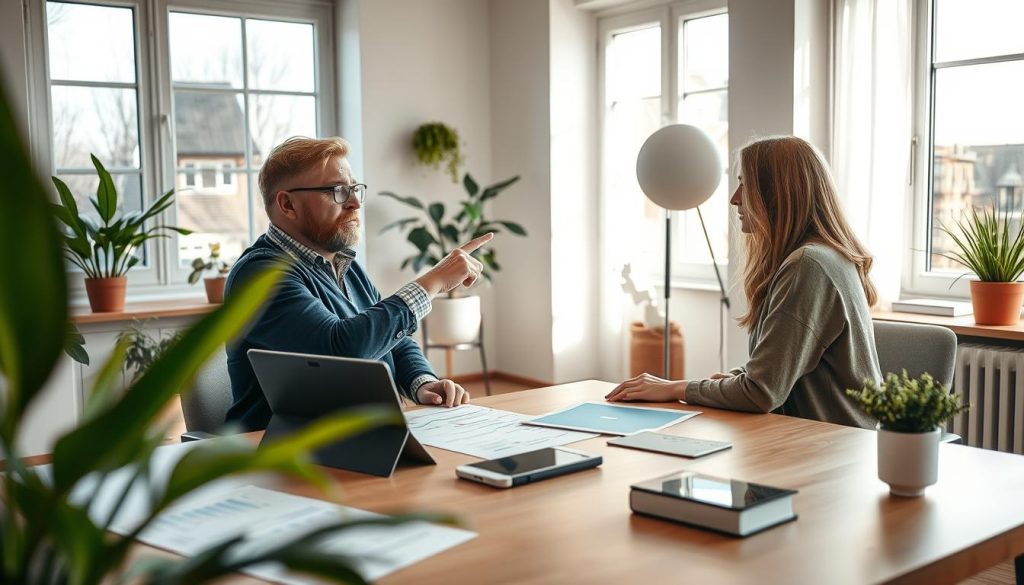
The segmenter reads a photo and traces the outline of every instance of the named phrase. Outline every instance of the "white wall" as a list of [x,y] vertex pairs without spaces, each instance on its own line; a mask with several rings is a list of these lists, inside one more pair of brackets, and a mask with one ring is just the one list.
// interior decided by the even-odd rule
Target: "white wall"
[[[461,184],[454,184],[441,172],[417,165],[411,145],[412,133],[418,125],[430,121],[442,121],[458,129],[465,146],[466,169],[483,185],[509,173],[492,172],[490,75],[489,4],[478,0],[371,0],[359,2],[357,10],[342,5],[342,18],[358,14],[359,64],[361,79],[361,104],[349,103],[342,114],[343,128],[354,130],[361,121],[361,162],[369,192],[365,206],[366,232],[366,267],[383,295],[390,294],[414,277],[411,271],[399,271],[401,260],[415,250],[397,231],[378,235],[381,226],[411,214],[412,209],[377,195],[382,189],[452,205],[464,195]],[[476,352],[455,352],[455,373],[481,371]],[[485,324],[496,323],[497,314],[494,289],[482,289]],[[488,327],[486,342],[492,356],[500,350],[496,327]],[[444,375],[444,353],[436,350],[428,355],[439,374]],[[512,200],[524,189],[518,186],[502,195]],[[344,56],[341,83],[352,80],[351,73],[345,72]],[[343,39],[341,48],[351,54],[356,50]],[[361,118],[345,116],[361,106]]]
[[10,102],[24,139],[29,141],[29,118],[28,75],[26,57],[26,31],[24,27],[23,6],[21,2],[8,1],[0,3],[0,82],[3,86],[7,98]]
[[[729,4],[729,49],[730,53],[729,140],[733,152],[730,158],[730,168],[736,169],[738,150],[753,138],[778,134],[792,134],[794,127],[794,0],[777,0],[770,2],[759,0],[731,0]],[[732,296],[731,320],[746,312],[747,306],[742,290],[743,247],[737,224],[733,222],[730,236],[729,279],[736,291]],[[745,363],[748,356],[747,335],[739,329],[740,334],[728,335],[728,361],[730,365]],[[729,174],[730,190],[736,189],[736,173]]]
[[550,113],[551,225],[550,253],[552,272],[551,280],[553,376],[550,380],[559,383],[594,377],[598,370],[598,290],[597,267],[599,206],[596,159],[597,122],[596,75],[597,59],[595,48],[596,20],[592,14],[575,8],[571,0],[550,0]]
[[497,244],[504,269],[497,280],[495,299],[500,309],[493,329],[501,331],[501,341],[497,352],[496,369],[546,381],[554,381],[555,373],[552,340],[552,275],[551,134],[549,0],[491,0],[490,30],[491,38],[491,119],[493,170],[497,177],[519,174],[523,177],[515,190],[502,197],[494,206],[494,214],[522,224],[530,234],[528,238],[505,238]]

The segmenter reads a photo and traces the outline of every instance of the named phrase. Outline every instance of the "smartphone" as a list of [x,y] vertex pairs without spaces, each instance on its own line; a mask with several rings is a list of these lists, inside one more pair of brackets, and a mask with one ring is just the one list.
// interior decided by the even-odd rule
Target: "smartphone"
[[598,466],[602,463],[602,457],[566,447],[552,447],[502,458],[482,461],[478,463],[462,465],[455,469],[458,477],[495,487],[504,488],[512,487],[548,478]]

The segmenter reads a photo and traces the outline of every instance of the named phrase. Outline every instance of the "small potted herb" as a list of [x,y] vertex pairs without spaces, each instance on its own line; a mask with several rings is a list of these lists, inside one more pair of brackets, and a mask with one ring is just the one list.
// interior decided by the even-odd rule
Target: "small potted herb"
[[57,177],[51,177],[62,203],[52,205],[52,209],[58,220],[63,223],[62,238],[65,258],[85,273],[85,288],[93,312],[118,312],[124,309],[128,271],[141,260],[135,251],[148,240],[167,236],[167,231],[173,231],[183,235],[191,234],[189,230],[160,224],[147,226],[147,222],[156,222],[157,216],[173,204],[173,189],[157,199],[147,210],[119,213],[118,193],[111,175],[95,156],[90,156],[99,178],[96,196],[90,202],[100,221],[80,213],[74,196],[67,185]]
[[879,421],[878,440],[878,477],[889,485],[892,495],[911,497],[923,495],[925,488],[937,482],[938,448],[942,424],[968,409],[968,405],[960,403],[959,397],[950,393],[947,387],[936,381],[928,372],[915,379],[910,378],[905,370],[899,375],[888,373],[880,387],[872,380],[866,380],[864,388],[859,390],[849,389],[845,392],[853,398],[862,410]]
[[194,259],[191,265],[192,271],[188,278],[189,284],[195,284],[203,274],[211,273],[214,275],[204,278],[204,284],[208,301],[212,303],[223,303],[226,275],[230,272],[231,264],[221,259],[219,243],[210,243],[210,255],[206,259],[200,258]]
[[943,256],[965,266],[976,275],[978,280],[970,280],[971,299],[976,323],[980,325],[1014,325],[1019,321],[1024,298],[1024,282],[1017,282],[1024,272],[1024,222],[1013,229],[1010,211],[1000,215],[993,211],[987,210],[979,214],[974,208],[957,223],[958,230],[954,231],[944,227],[940,228],[953,240],[957,250]]

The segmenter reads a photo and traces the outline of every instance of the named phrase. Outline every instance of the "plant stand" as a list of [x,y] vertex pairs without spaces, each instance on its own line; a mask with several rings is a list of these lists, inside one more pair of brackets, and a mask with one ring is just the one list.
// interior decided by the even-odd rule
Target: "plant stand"
[[471,342],[454,344],[448,344],[432,343],[429,341],[427,320],[425,319],[421,322],[423,337],[423,344],[422,348],[425,356],[429,349],[445,349],[446,353],[446,378],[450,379],[452,374],[452,360],[453,352],[457,350],[463,350],[477,348],[479,353],[483,371],[482,371],[486,395],[491,396],[491,390],[489,380],[489,373],[487,365],[484,342],[484,332],[483,319],[481,318],[478,335],[476,340]]

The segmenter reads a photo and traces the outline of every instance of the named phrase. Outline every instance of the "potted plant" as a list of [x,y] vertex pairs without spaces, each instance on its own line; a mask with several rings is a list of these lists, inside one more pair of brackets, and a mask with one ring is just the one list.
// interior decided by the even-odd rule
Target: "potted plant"
[[905,370],[898,376],[890,371],[879,388],[873,380],[867,380],[861,390],[848,389],[846,393],[853,398],[862,410],[879,421],[877,449],[879,479],[889,484],[891,495],[910,497],[923,495],[925,488],[937,482],[938,462],[938,448],[941,431],[940,425],[969,408],[926,372],[916,379],[911,379]]
[[[488,219],[485,204],[520,179],[518,175],[481,189],[468,172],[462,180],[467,195],[458,205],[459,212],[449,219],[445,203],[435,202],[426,204],[412,196],[402,196],[386,191],[381,193],[419,211],[419,215],[398,220],[381,229],[381,234],[393,228],[407,231],[407,241],[413,245],[416,251],[402,261],[401,270],[410,267],[416,273],[426,266],[433,266],[459,245],[488,233],[506,231],[519,236],[528,235],[523,227],[515,222]],[[435,299],[428,321],[431,340],[439,344],[453,345],[475,341],[479,331],[481,314],[479,296],[466,296],[463,290],[449,292],[448,298]],[[471,254],[485,265],[481,275],[490,282],[493,273],[500,270],[493,247],[484,246]]]
[[195,284],[204,273],[211,271],[216,275],[204,278],[204,284],[208,301],[212,303],[223,303],[226,276],[230,271],[232,265],[220,258],[220,243],[210,243],[210,254],[207,259],[199,258],[194,259],[191,265],[193,270],[187,279],[190,284]]
[[414,132],[412,144],[418,160],[422,164],[438,170],[443,162],[446,172],[451,178],[453,183],[457,183],[460,169],[464,161],[461,151],[461,143],[457,130],[440,122],[432,122],[420,125]]
[[90,156],[99,178],[96,197],[89,199],[101,222],[80,214],[75,198],[66,184],[57,177],[51,177],[62,204],[52,206],[55,215],[64,225],[62,236],[65,258],[85,272],[85,287],[93,312],[123,312],[126,292],[126,273],[141,260],[134,251],[147,240],[167,236],[168,229],[187,236],[191,231],[173,226],[156,225],[147,228],[145,224],[173,204],[173,188],[158,199],[147,210],[127,212],[117,219],[119,203],[117,191],[111,176],[95,155]]
[[120,332],[117,337],[117,344],[124,346],[124,362],[122,368],[122,373],[125,385],[134,384],[144,372],[148,370],[164,352],[181,338],[181,334],[177,332],[154,335],[147,331],[143,322],[134,319],[129,328]]
[[1010,212],[1000,215],[993,211],[987,210],[979,214],[974,208],[957,223],[959,229],[954,231],[944,227],[940,228],[953,240],[957,250],[943,256],[964,265],[979,278],[970,282],[971,298],[976,323],[980,325],[1014,325],[1019,321],[1024,295],[1024,282],[1017,282],[1024,272],[1024,223],[1019,224],[1016,230],[1012,230]]
[[[467,172],[461,180],[467,196],[457,204],[458,212],[450,219],[446,217],[447,207],[441,202],[424,203],[416,197],[399,195],[388,191],[380,193],[417,210],[417,216],[400,219],[382,228],[380,234],[394,228],[407,232],[407,239],[417,250],[402,261],[401,270],[410,267],[416,274],[424,267],[436,264],[456,247],[485,234],[505,230],[519,236],[527,236],[525,229],[519,223],[487,219],[485,204],[520,179],[519,175],[481,189],[473,177]],[[481,321],[480,298],[474,295],[466,295],[464,289],[449,292],[447,298],[435,299],[427,321],[431,341],[443,345],[456,345],[474,341],[479,333]],[[412,143],[419,163],[438,169],[443,161],[446,173],[456,182],[463,160],[458,132],[453,128],[440,122],[422,124],[414,131]],[[484,246],[471,254],[485,265],[482,275],[489,283],[493,273],[500,270],[495,251],[491,246]]]
[[[0,214],[0,248],[19,251],[0,260],[0,281],[18,285],[0,287],[0,368],[5,390],[0,393],[0,458],[5,461],[0,484],[0,583],[202,583],[269,561],[324,578],[361,583],[353,558],[329,553],[316,546],[323,537],[358,524],[386,525],[406,520],[399,517],[337,522],[301,535],[283,535],[278,547],[253,547],[248,537],[233,538],[187,558],[139,555],[134,538],[153,523],[160,512],[209,483],[229,475],[271,471],[298,475],[326,488],[330,480],[308,457],[309,450],[396,420],[394,413],[371,409],[330,416],[294,436],[260,448],[240,437],[205,441],[178,460],[169,476],[150,475],[151,460],[164,435],[152,425],[156,416],[210,356],[248,324],[283,274],[279,268],[253,278],[223,305],[207,315],[168,348],[123,394],[114,385],[126,349],[118,344],[87,397],[83,421],[58,439],[48,468],[30,467],[19,458],[19,431],[60,357],[70,316],[63,251],[67,239],[57,231],[42,183],[35,176],[4,94],[0,90],[0,160],[4,160],[4,197],[9,213]],[[140,487],[149,503],[148,514],[131,534],[114,534],[108,530],[120,511],[128,507],[128,487]],[[92,498],[101,492],[110,495],[111,511],[101,515],[94,509]],[[128,486],[114,478],[126,471],[131,479]]]

